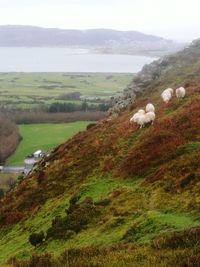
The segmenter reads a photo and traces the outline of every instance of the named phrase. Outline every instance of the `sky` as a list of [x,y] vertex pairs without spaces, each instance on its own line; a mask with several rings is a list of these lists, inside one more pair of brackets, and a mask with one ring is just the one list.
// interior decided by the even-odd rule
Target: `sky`
[[84,29],[105,28],[121,30],[133,30],[155,35],[182,42],[191,41],[200,37],[200,0],[0,0],[0,25],[32,25],[46,27],[54,27],[66,29]]

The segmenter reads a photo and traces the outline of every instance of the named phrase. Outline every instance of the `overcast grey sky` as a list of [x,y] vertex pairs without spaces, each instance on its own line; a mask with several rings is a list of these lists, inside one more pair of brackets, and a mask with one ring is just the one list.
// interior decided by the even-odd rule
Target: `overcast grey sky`
[[200,0],[0,0],[0,25],[8,24],[33,25],[47,27],[57,27],[69,29],[108,28],[123,30],[135,30],[157,35],[167,38],[182,41],[189,41],[200,37]]

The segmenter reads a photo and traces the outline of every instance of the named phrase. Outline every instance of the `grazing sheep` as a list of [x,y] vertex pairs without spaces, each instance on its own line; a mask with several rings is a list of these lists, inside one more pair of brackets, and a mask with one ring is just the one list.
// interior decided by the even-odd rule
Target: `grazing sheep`
[[[140,128],[144,127],[145,125],[146,124],[152,122],[152,125],[155,119],[155,113],[152,111],[148,111],[150,112],[145,113],[145,111],[141,109],[141,110],[138,111],[138,112],[134,114],[130,120],[131,124],[133,122],[138,124],[139,126],[140,124]],[[151,108],[153,107],[153,108],[155,107],[151,104],[149,105],[152,105]]]
[[130,120],[131,124],[133,122],[137,122],[137,120],[140,116],[145,114],[145,111],[142,109],[141,109],[136,113],[134,114]]
[[136,122],[140,125],[140,128],[142,128],[146,125],[145,124],[152,122],[152,125],[155,119],[155,113],[153,112],[147,112],[146,114],[139,116]]
[[136,113],[143,114],[145,114],[145,110],[141,109]]
[[146,123],[150,123],[151,121],[152,125],[156,117],[155,112],[149,111],[151,112],[148,112],[145,114],[146,118]]
[[174,92],[175,91],[171,88],[167,88],[169,89],[165,89],[171,93],[172,96]]
[[130,122],[133,123],[131,122],[136,122],[140,115],[141,117],[141,115],[142,114],[136,113],[131,117]]
[[186,94],[186,91],[184,87],[179,87],[181,88],[177,88],[176,91],[176,97],[179,99],[184,98]]
[[155,108],[153,104],[150,103],[146,105],[146,110],[145,108],[146,112],[155,112]]
[[141,126],[139,127],[142,128],[143,128],[146,122],[146,118],[145,114],[141,115],[140,115],[137,119],[136,123]]
[[168,103],[171,99],[173,95],[173,89],[171,88],[167,88],[169,89],[164,90],[161,95],[162,98],[165,103]]

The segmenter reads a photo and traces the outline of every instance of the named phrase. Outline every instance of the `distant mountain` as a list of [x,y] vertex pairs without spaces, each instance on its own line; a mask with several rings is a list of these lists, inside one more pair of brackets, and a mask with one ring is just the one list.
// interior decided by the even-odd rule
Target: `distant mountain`
[[[96,48],[100,48],[99,52],[106,52],[110,53],[119,51],[123,52],[124,48],[126,48],[126,52],[141,50],[163,50],[176,49],[177,45],[172,41],[164,39],[160,37],[145,34],[135,31],[121,31],[106,29],[77,30],[71,30],[52,28],[43,28],[32,26],[4,25],[6,26],[0,26],[0,46],[16,47],[34,47],[51,46],[55,47],[60,46],[74,46]],[[110,51],[110,47],[112,50]]]

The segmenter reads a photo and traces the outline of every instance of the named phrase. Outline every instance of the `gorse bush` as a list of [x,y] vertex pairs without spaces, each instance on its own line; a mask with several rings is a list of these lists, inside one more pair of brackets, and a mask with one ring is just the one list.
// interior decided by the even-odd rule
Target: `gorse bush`
[[87,198],[83,201],[81,203],[77,203],[77,202],[79,198],[78,196],[73,196],[70,201],[70,205],[66,212],[68,214],[64,217],[57,216],[52,222],[52,226],[47,230],[47,238],[63,239],[67,239],[72,237],[74,234],[79,232],[87,226],[94,218],[94,217],[99,215],[100,214],[100,210],[94,203],[92,199],[93,198]]
[[94,123],[89,123],[91,124],[88,124],[86,129],[88,130],[96,126],[98,124]]
[[45,235],[44,237],[44,232],[42,231],[38,233],[34,233],[29,236],[29,243],[30,241],[31,245],[36,246],[39,244],[40,244],[44,241]]
[[71,197],[69,201],[69,202],[71,206],[77,203],[78,201],[81,197],[80,195],[75,195]]
[[169,249],[192,248],[197,246],[198,245],[200,249],[200,242],[199,244],[200,236],[200,228],[196,227],[197,228],[192,228],[188,230],[182,231],[173,232],[173,233],[166,235],[164,235],[154,240],[153,240],[151,244],[153,248],[160,249]]

